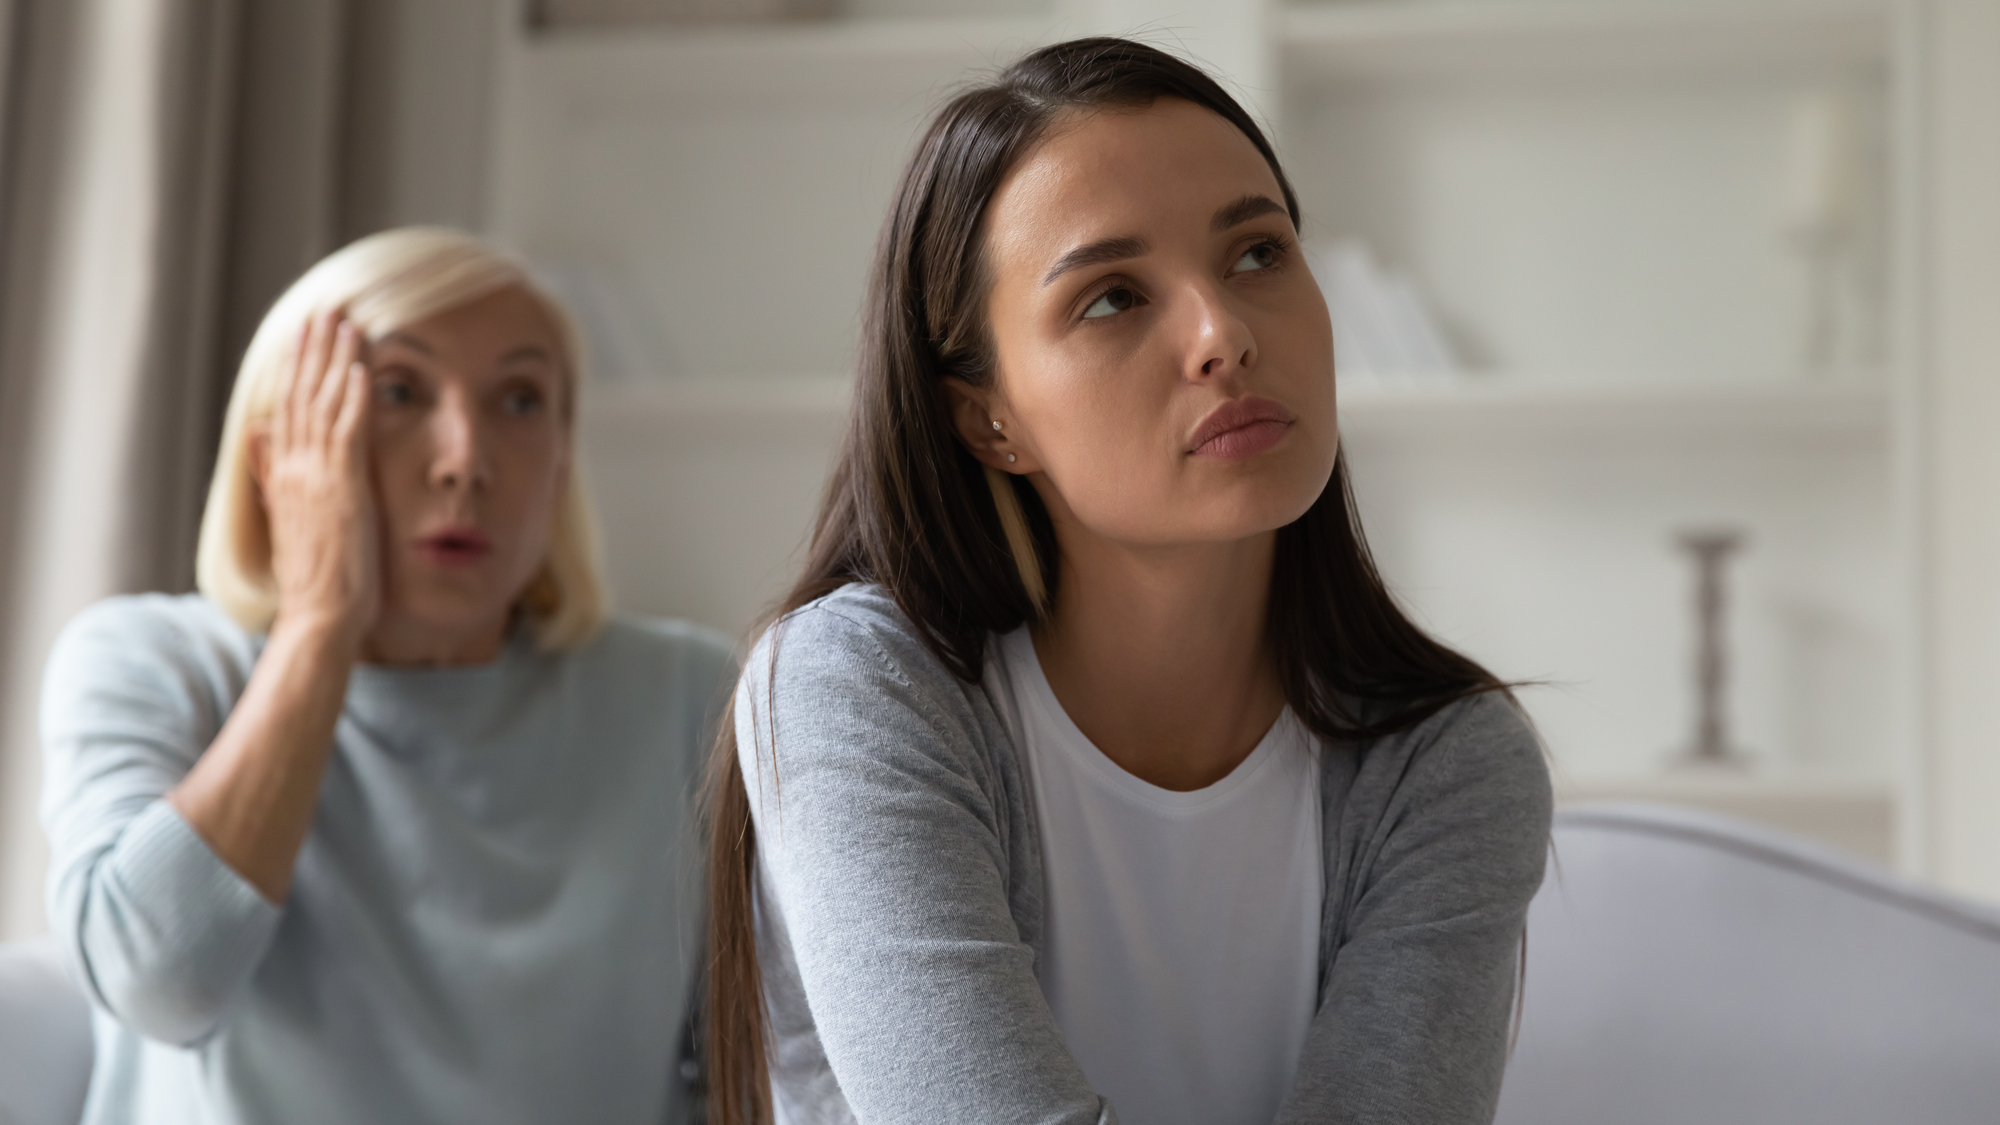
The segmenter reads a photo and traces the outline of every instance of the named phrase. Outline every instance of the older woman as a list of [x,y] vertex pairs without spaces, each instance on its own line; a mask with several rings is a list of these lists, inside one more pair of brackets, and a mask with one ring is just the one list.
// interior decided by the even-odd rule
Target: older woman
[[512,262],[454,232],[403,229],[365,238],[316,265],[273,307],[250,346],[234,390],[200,540],[198,595],[113,598],[78,617],[51,656],[44,702],[45,823],[54,848],[50,914],[95,1005],[98,1052],[87,1122],[658,1122],[676,1112],[675,1061],[691,912],[676,891],[690,779],[731,667],[725,643],[682,623],[605,620],[572,438],[579,356],[568,317]]

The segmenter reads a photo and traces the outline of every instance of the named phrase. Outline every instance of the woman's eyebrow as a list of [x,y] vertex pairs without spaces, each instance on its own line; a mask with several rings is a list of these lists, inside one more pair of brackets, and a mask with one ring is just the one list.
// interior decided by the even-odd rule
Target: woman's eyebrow
[[[1118,236],[1098,240],[1075,248],[1063,255],[1043,278],[1041,285],[1047,287],[1064,274],[1079,268],[1138,257],[1150,252],[1150,244],[1142,237]],[[1289,209],[1267,196],[1251,193],[1226,204],[1217,211],[1211,222],[1211,232],[1219,233],[1255,218],[1274,213],[1289,214]]]
[[1289,215],[1288,209],[1266,196],[1252,193],[1244,196],[1224,206],[1217,211],[1211,223],[1211,233],[1220,233],[1249,220],[1273,213],[1283,213]]
[[378,346],[395,345],[404,346],[427,356],[435,355],[434,349],[421,339],[405,332],[397,331],[388,334],[381,339]]
[[520,360],[527,360],[532,359],[553,362],[553,357],[547,348],[538,344],[530,344],[517,347],[509,351],[500,357],[499,364],[503,365]]
[[1045,288],[1065,273],[1087,266],[1129,259],[1142,256],[1150,251],[1150,245],[1145,239],[1131,236],[1116,236],[1102,239],[1074,248],[1062,256],[1045,276],[1041,284]]

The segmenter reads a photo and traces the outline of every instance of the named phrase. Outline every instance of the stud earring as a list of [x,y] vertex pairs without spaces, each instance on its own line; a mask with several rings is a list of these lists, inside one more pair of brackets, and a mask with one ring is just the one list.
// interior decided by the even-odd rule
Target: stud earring
[[997,420],[992,420],[992,426],[995,431],[1001,431],[1003,427],[1002,423]]
[[1016,455],[1010,452],[1007,456],[1007,461],[1010,463],[1014,463],[1016,460]]

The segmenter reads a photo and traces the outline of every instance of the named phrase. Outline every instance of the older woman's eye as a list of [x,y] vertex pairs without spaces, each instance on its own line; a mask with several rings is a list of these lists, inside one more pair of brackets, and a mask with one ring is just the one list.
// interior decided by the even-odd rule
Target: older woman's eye
[[1266,269],[1278,263],[1279,249],[1274,243],[1265,242],[1251,247],[1242,254],[1233,266],[1234,272],[1247,272]]
[[518,387],[508,391],[502,398],[502,408],[509,414],[518,416],[531,414],[539,410],[543,404],[544,397],[538,388]]
[[395,406],[408,405],[416,400],[416,389],[407,382],[397,381],[381,381],[374,386],[374,397],[376,402],[385,406]]
[[1083,313],[1084,318],[1089,319],[1106,317],[1131,309],[1141,303],[1139,296],[1135,291],[1127,287],[1120,286],[1107,291],[1096,299]]

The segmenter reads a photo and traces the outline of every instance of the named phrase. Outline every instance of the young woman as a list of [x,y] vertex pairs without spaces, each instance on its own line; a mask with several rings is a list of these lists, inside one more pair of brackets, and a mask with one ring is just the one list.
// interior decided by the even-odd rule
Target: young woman
[[879,249],[850,431],[799,583],[749,659],[712,772],[710,1107],[714,1121],[1177,1123],[1458,1123],[1490,1120],[1504,1062],[1525,911],[1542,875],[1551,796],[1539,744],[1494,676],[1414,628],[1382,586],[1361,539],[1339,454],[1329,314],[1296,246],[1299,208],[1269,145],[1242,109],[1196,68],[1135,42],[1096,38],[1046,48],[951,102],[933,122],[900,184]]
[[200,595],[115,598],[83,613],[51,656],[44,702],[46,828],[54,848],[49,913],[94,1004],[97,1056],[85,1116],[89,1123],[575,1121],[655,1125],[674,1114],[683,950],[698,912],[677,901],[674,856],[683,846],[683,805],[732,669],[725,645],[684,623],[606,619],[572,435],[580,358],[567,317],[514,263],[462,234],[415,228],[366,237],[313,267],[270,311],[246,354],[231,400],[198,551]]

